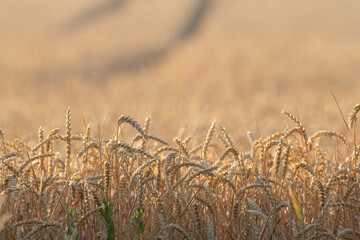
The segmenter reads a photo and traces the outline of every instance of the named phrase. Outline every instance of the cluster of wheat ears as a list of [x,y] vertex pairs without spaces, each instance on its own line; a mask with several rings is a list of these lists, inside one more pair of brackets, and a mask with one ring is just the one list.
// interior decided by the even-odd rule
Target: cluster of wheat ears
[[[172,145],[149,133],[150,117],[146,119],[143,127],[130,117],[120,116],[113,139],[92,138],[90,124],[84,134],[74,135],[71,126],[71,113],[69,108],[66,117],[66,132],[62,135],[58,128],[46,133],[40,126],[37,145],[31,146],[17,139],[13,142],[7,141],[4,132],[0,130],[1,164],[1,205],[0,224],[2,228],[0,239],[200,239],[360,239],[359,146],[357,136],[356,120],[360,105],[356,105],[348,120],[349,143],[342,134],[331,131],[320,131],[309,137],[302,123],[289,112],[282,112],[296,125],[265,138],[256,139],[248,132],[251,149],[247,152],[240,151],[224,127],[212,124],[203,143],[194,143],[191,137],[175,138]],[[125,142],[122,133],[124,127],[134,128],[137,132],[131,142]]]

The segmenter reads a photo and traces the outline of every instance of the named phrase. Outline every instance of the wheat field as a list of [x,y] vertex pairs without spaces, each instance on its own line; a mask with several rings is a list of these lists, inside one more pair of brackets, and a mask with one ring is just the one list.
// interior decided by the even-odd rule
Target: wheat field
[[[1,219],[7,222],[1,234],[2,238],[27,239],[81,239],[85,238],[128,239],[354,239],[360,238],[359,221],[359,154],[357,128],[357,115],[360,105],[356,105],[348,118],[349,140],[336,131],[319,131],[309,136],[305,127],[296,117],[287,111],[282,111],[293,126],[264,138],[257,139],[248,131],[248,138],[251,148],[246,152],[240,152],[230,135],[222,125],[215,123],[211,125],[203,142],[194,141],[190,136],[182,135],[173,139],[173,143],[169,143],[150,133],[151,117],[146,118],[143,126],[129,116],[120,115],[112,139],[98,138],[92,136],[92,125],[88,125],[84,133],[78,134],[73,132],[71,110],[67,110],[64,134],[58,128],[47,132],[40,126],[38,133],[38,144],[31,146],[21,140],[7,141],[4,133],[1,129],[2,151],[2,184],[3,214]],[[125,128],[131,128],[134,133],[132,140],[127,142],[123,136]]]
[[292,2],[286,1],[245,0],[241,1],[185,0],[180,2],[155,0],[149,5],[140,0],[72,1],[51,2],[43,0],[22,1],[2,0],[0,4],[0,178],[0,239],[220,239],[360,239],[359,139],[358,130],[360,59],[359,2],[354,0],[339,1],[329,0]]

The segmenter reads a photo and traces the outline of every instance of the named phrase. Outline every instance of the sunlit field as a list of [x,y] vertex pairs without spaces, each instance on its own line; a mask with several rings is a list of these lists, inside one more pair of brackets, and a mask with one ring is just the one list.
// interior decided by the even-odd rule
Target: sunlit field
[[2,0],[0,4],[0,165],[1,189],[0,238],[9,239],[360,239],[359,144],[357,116],[360,109],[360,37],[359,1],[243,1],[187,0],[179,2],[156,0],[150,4],[144,1],[70,1],[52,2],[40,0],[21,2]]

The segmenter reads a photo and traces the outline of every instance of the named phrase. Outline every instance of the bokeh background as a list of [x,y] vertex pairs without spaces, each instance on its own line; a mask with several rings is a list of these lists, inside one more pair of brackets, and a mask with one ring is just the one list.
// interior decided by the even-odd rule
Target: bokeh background
[[345,126],[330,91],[334,92],[342,110],[346,116],[359,101],[360,83],[360,1],[348,0],[343,1],[327,0],[309,1],[267,0],[184,0],[180,1],[158,0],[99,0],[57,1],[35,0],[24,1],[0,0],[0,126],[8,138],[19,138],[25,141],[36,137],[39,126],[43,126],[47,131],[56,127],[64,129],[66,108],[71,107],[74,132],[80,133],[84,131],[86,123],[92,122],[94,135],[99,132],[100,125],[104,126],[104,133],[110,138],[116,126],[116,120],[121,114],[129,115],[141,123],[150,114],[153,121],[151,132],[167,141],[180,134],[192,135],[203,140],[210,125],[214,121],[222,124],[236,141],[240,149],[246,149],[246,133],[249,129],[256,136],[265,136],[293,124],[280,113],[283,108],[299,116],[310,134],[318,130],[327,129],[345,132]]

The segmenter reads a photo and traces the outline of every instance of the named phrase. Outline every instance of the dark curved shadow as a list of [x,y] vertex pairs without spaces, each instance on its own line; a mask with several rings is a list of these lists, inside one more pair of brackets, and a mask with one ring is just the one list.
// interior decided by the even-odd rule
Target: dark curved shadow
[[68,22],[65,26],[66,29],[70,31],[75,31],[85,27],[90,24],[94,22],[100,18],[118,10],[119,9],[125,6],[128,1],[129,0],[111,0],[109,1],[105,1],[100,4],[90,8],[86,10]]
[[138,71],[147,66],[158,61],[164,57],[168,54],[185,40],[195,34],[199,29],[204,20],[207,13],[211,6],[212,0],[199,0],[197,4],[193,10],[189,15],[189,17],[185,23],[180,29],[178,33],[174,37],[169,40],[167,44],[155,49],[137,54],[130,57],[125,58],[121,56],[112,59],[108,61],[104,67],[102,72],[99,74],[103,75],[101,76],[114,74],[121,71]]
[[[189,14],[190,15],[174,37],[170,38],[168,42],[159,48],[156,48],[143,52],[129,56],[119,56],[106,60],[101,63],[95,62],[81,66],[78,70],[73,69],[73,73],[84,75],[89,78],[96,78],[108,76],[123,71],[127,71],[136,72],[149,65],[158,61],[169,53],[184,41],[196,33],[199,29],[204,20],[207,13],[211,6],[213,0],[198,0],[198,2]],[[89,10],[76,18],[68,26],[74,29],[78,29],[92,22],[125,4],[126,0],[118,0],[116,1],[112,1],[105,5],[103,5],[96,9]]]
[[199,28],[204,19],[206,14],[210,8],[212,0],[199,0],[198,4],[196,6],[190,14],[188,19],[185,23],[175,40],[182,40],[194,34]]

